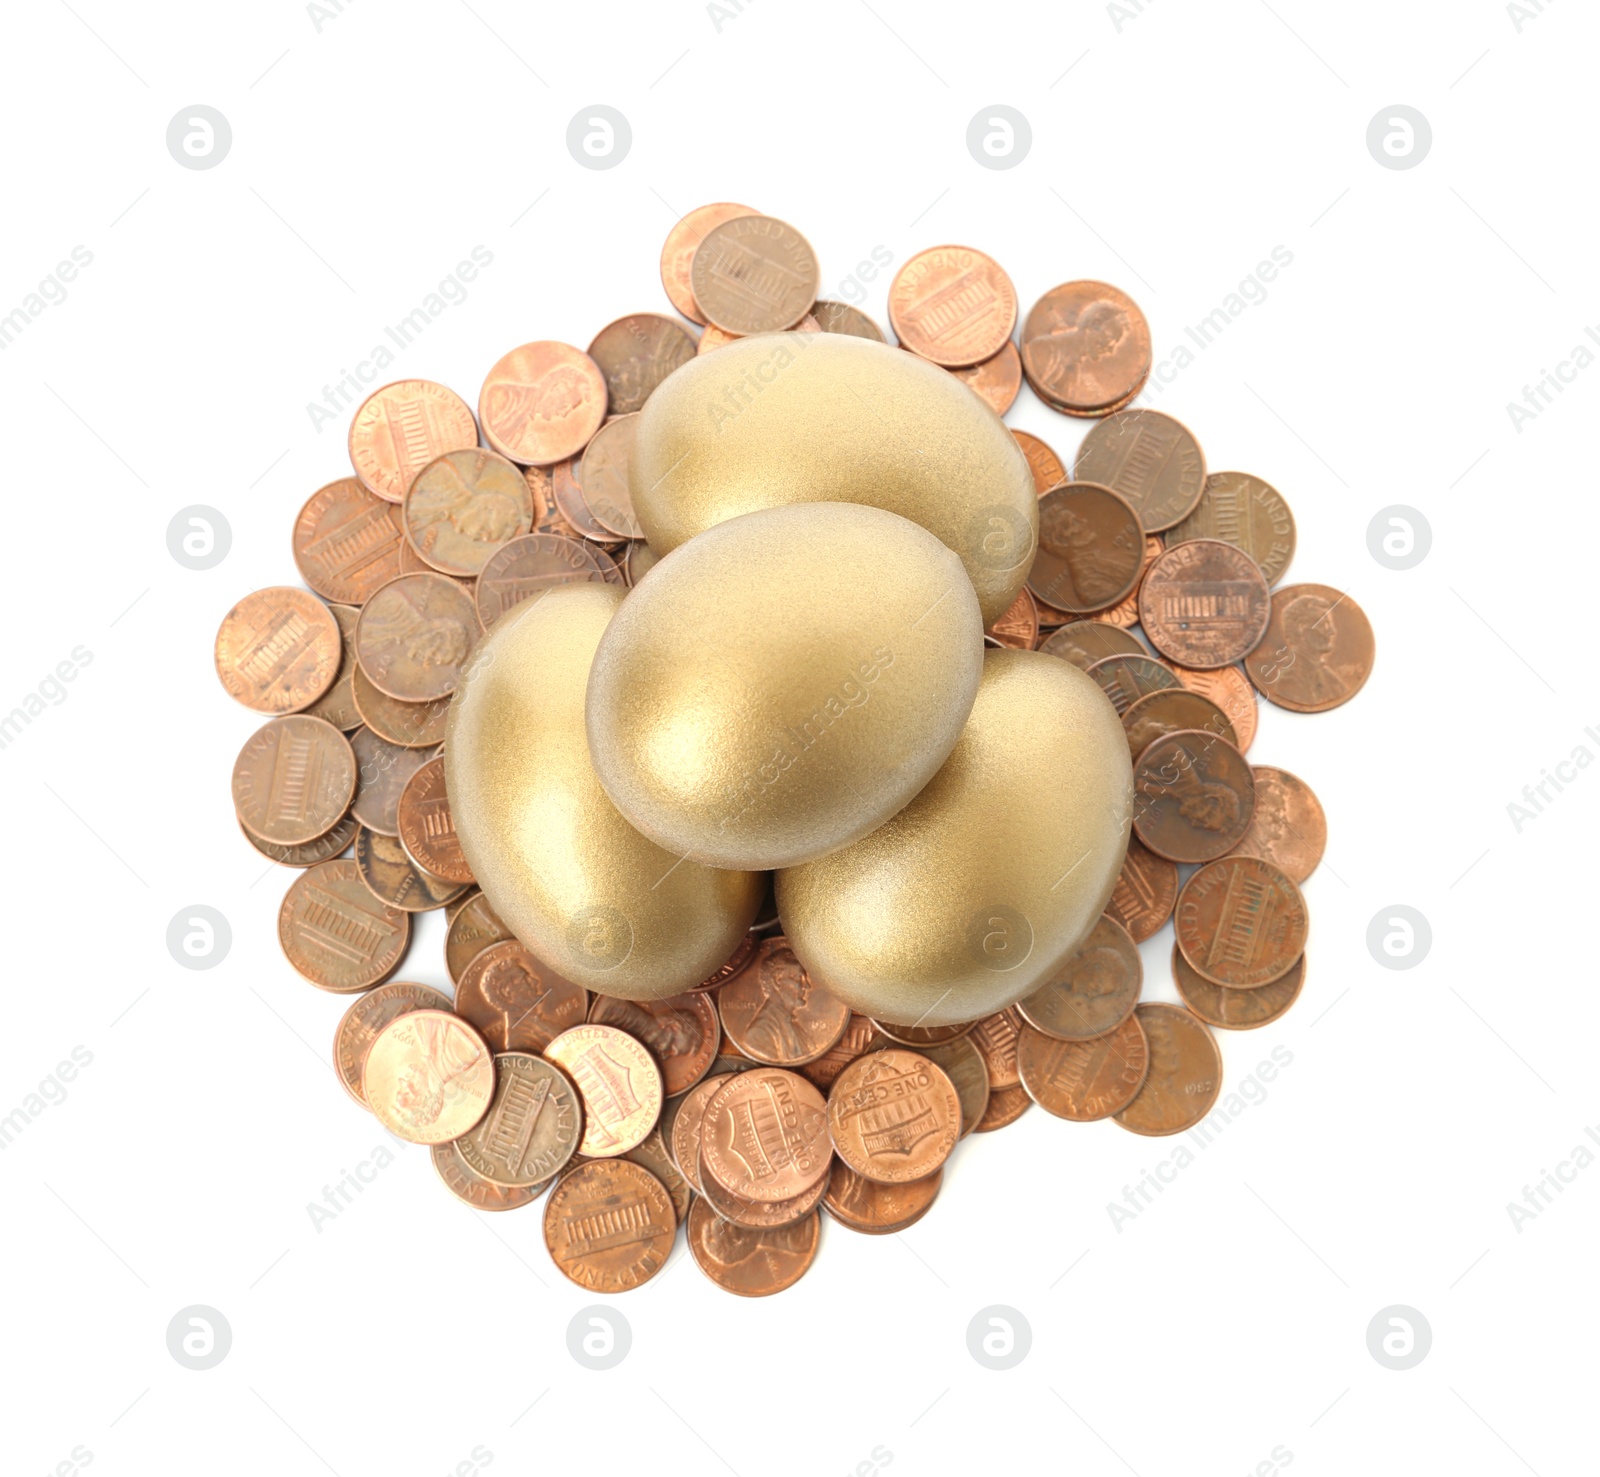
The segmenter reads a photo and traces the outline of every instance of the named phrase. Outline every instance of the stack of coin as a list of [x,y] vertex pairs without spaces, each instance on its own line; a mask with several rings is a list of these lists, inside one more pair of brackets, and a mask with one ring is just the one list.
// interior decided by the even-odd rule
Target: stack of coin
[[[595,996],[552,971],[505,928],[471,874],[452,825],[441,750],[450,698],[479,636],[506,611],[564,582],[637,583],[655,562],[631,507],[627,471],[637,413],[673,369],[736,338],[791,329],[889,339],[859,308],[818,298],[817,256],[793,226],[738,204],[692,210],[670,232],[660,257],[664,290],[681,317],[633,312],[600,328],[586,350],[548,340],[514,347],[490,368],[474,409],[445,386],[413,379],[377,389],[351,418],[348,474],[313,493],[293,521],[292,551],[305,586],[257,589],[226,614],[215,640],[216,671],[228,694],[266,720],[242,745],[232,773],[237,824],[258,853],[299,872],[280,905],[279,936],[287,959],[316,988],[356,997],[335,1029],[334,1062],[345,1091],[400,1137],[428,1145],[446,1188],[479,1211],[511,1211],[545,1196],[544,1235],[556,1267],[585,1289],[618,1293],[665,1267],[680,1226],[701,1271],[727,1292],[760,1297],[794,1285],[816,1258],[822,1216],[867,1235],[906,1229],[931,1209],[959,1140],[1009,1126],[1036,1103],[1056,1117],[1160,1135],[1192,1128],[1220,1097],[1221,1054],[1211,1029],[1251,1029],[1279,1019],[1303,989],[1308,913],[1300,888],[1321,860],[1327,825],[1314,792],[1291,772],[1246,761],[1257,727],[1257,693],[1290,712],[1323,712],[1355,696],[1374,662],[1371,626],[1350,598],[1321,584],[1280,585],[1295,549],[1295,520],[1282,494],[1254,474],[1208,471],[1197,438],[1169,415],[1132,406],[1151,372],[1150,330],[1131,298],[1099,281],[1072,281],[1046,291],[1021,321],[1012,279],[983,251],[946,244],[917,253],[893,276],[888,315],[900,347],[948,370],[1003,416],[1026,381],[1047,406],[1094,421],[1070,466],[1041,438],[1015,431],[1040,495],[1040,546],[1026,586],[987,639],[1056,655],[1090,673],[1124,721],[1135,778],[1134,838],[1106,913],[1047,983],[1006,1012],[951,1027],[901,1027],[855,1014],[808,974],[785,940],[771,896],[733,957],[697,989],[654,1003]],[[445,990],[391,979],[406,958],[414,913],[446,910]],[[1139,946],[1172,919],[1178,1005],[1146,1002]]]

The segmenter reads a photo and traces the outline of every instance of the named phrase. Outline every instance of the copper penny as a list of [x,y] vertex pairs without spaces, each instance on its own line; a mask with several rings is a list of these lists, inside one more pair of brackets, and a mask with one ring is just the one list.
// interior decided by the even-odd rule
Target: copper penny
[[484,947],[461,969],[456,992],[456,1008],[497,1051],[542,1052],[562,1033],[585,1022],[590,1002],[588,992],[545,966],[515,938],[508,937]]
[[409,748],[436,748],[444,739],[450,701],[448,696],[421,703],[402,702],[378,691],[357,663],[351,675],[352,698],[360,719],[374,736],[396,747]]
[[660,274],[667,297],[678,311],[698,325],[706,321],[694,297],[690,277],[693,257],[707,232],[726,221],[743,216],[759,215],[753,208],[734,203],[720,202],[698,207],[681,217],[668,234],[661,253]]
[[550,515],[553,505],[553,493],[551,471],[549,467],[527,466],[522,469],[523,478],[529,492],[533,515],[533,528],[538,529]]
[[581,1135],[581,1109],[577,1091],[561,1070],[539,1056],[524,1053],[504,1053],[493,1056],[495,1087],[489,1109],[475,1127],[457,1140],[463,1161],[480,1176],[506,1187],[528,1187],[548,1181],[563,1168],[575,1151]]
[[368,1050],[363,1068],[362,1088],[367,1104],[387,1129],[410,1143],[435,1144],[457,1139],[475,1127],[488,1110],[495,1087],[494,1061],[486,1045],[471,1027],[447,1010],[419,1009],[397,1016],[378,1031]]
[[357,784],[351,811],[363,826],[386,835],[397,836],[399,827],[398,812],[400,798],[411,776],[437,755],[437,749],[404,748],[380,738],[368,728],[355,730],[348,741],[357,765]]
[[592,517],[607,534],[627,539],[641,539],[645,534],[634,512],[629,485],[629,465],[638,421],[635,414],[616,415],[605,423],[583,452],[578,473],[584,501]]
[[600,563],[581,541],[550,534],[532,533],[508,541],[489,558],[477,580],[476,601],[480,622],[486,630],[507,611],[561,584],[602,581]]
[[1039,498],[1039,541],[1026,586],[1042,601],[1064,612],[1086,612],[1112,605],[1133,589],[1143,566],[1143,537],[1137,517],[1128,503],[1110,488],[1082,481],[1060,485]]
[[358,831],[355,843],[355,858],[363,882],[381,902],[407,913],[420,913],[442,908],[466,894],[472,884],[451,882],[432,876],[417,866],[396,837],[363,828]]
[[229,696],[254,711],[276,717],[309,707],[331,687],[340,667],[342,644],[337,620],[326,605],[309,592],[291,587],[269,587],[255,591],[237,603],[225,616],[215,637],[214,660],[219,679]]
[[354,700],[353,677],[358,668],[354,648],[354,636],[360,610],[353,606],[335,604],[330,606],[339,627],[341,639],[341,657],[334,681],[322,696],[302,711],[308,716],[320,718],[347,733],[361,726],[363,720]]
[[1007,274],[990,256],[968,247],[947,245],[927,249],[911,257],[896,273],[887,296],[890,325],[903,345],[921,357],[948,368],[973,365],[998,355],[1009,340],[1017,318],[1016,292]]
[[1201,978],[1188,963],[1175,944],[1172,954],[1172,966],[1179,993],[1192,1011],[1203,1021],[1214,1028],[1234,1030],[1249,1030],[1273,1023],[1284,1015],[1299,997],[1305,979],[1305,955],[1299,957],[1284,976],[1256,989],[1242,990],[1223,988]]
[[745,1297],[771,1296],[793,1286],[810,1268],[815,1259],[820,1239],[820,1216],[815,1211],[791,1225],[775,1230],[752,1230],[720,1217],[704,1200],[691,1207],[687,1235],[690,1252],[702,1272],[721,1289]]
[[1150,852],[1134,837],[1130,837],[1126,856],[1105,911],[1125,928],[1136,943],[1152,938],[1173,914],[1178,891],[1178,870],[1175,864]]
[[799,1068],[801,1075],[824,1093],[828,1092],[844,1067],[878,1043],[886,1040],[876,1023],[866,1016],[852,1012],[844,1034],[823,1056]]
[[255,836],[240,823],[240,832],[258,853],[280,866],[303,869],[342,855],[354,840],[360,825],[354,816],[347,814],[328,831],[310,842],[294,846],[287,846],[266,842]]
[[1116,1030],[1132,1013],[1142,988],[1143,970],[1138,948],[1128,931],[1113,918],[1102,913],[1086,937],[1037,991],[1018,1002],[1018,1009],[1027,1025],[1047,1036],[1070,1042],[1091,1040]]
[[697,345],[697,355],[703,355],[731,343],[738,341],[741,335],[727,333],[714,327],[708,326],[703,330]]
[[407,854],[419,869],[447,882],[470,885],[475,880],[461,848],[452,818],[445,783],[443,756],[432,759],[411,775],[401,793],[397,809],[398,837]]
[[1111,700],[1121,718],[1139,698],[1156,691],[1179,686],[1178,678],[1167,665],[1147,655],[1119,655],[1092,662],[1087,670]]
[[875,1027],[889,1042],[921,1051],[928,1047],[945,1044],[969,1035],[977,1024],[975,1020],[936,1026],[906,1026],[888,1022],[872,1021]]
[[337,859],[318,864],[304,872],[288,890],[279,911],[278,930],[280,944],[291,965],[313,985],[333,993],[358,993],[384,981],[398,966],[411,936],[409,915],[380,902],[362,880],[357,863],[351,859]]
[[1233,745],[1211,732],[1180,730],[1153,741],[1135,763],[1133,831],[1150,851],[1179,863],[1210,862],[1232,850],[1247,833],[1254,814],[1254,783],[1250,765]]
[[[459,985],[467,967],[477,955],[493,945],[513,939],[512,933],[497,916],[484,894],[476,892],[457,904],[449,920],[445,948],[446,966],[452,982]],[[473,1022],[496,1050],[533,1049],[520,1046],[513,1048],[496,1040],[482,1022]],[[575,1024],[580,1017],[563,1024]]]
[[589,507],[581,483],[581,459],[575,458],[557,464],[552,470],[552,488],[558,510],[568,521],[576,535],[585,540],[602,542],[613,536],[610,531],[597,521]]
[[1025,588],[1020,590],[1010,607],[995,621],[986,634],[999,645],[1010,649],[1031,650],[1037,640],[1039,631],[1039,610],[1031,594]]
[[686,1221],[694,1195],[694,1189],[676,1167],[665,1145],[662,1128],[659,1124],[641,1143],[621,1157],[641,1166],[653,1174],[663,1184],[671,1199],[676,1220],[680,1226]]
[[1095,281],[1076,281],[1056,286],[1039,299],[1027,315],[1021,331],[1023,368],[1029,382],[1039,397],[1056,409],[1072,415],[1097,415],[1137,393],[1149,376],[1152,360],[1149,326],[1136,304],[1117,288]]
[[1270,586],[1281,579],[1292,559],[1296,542],[1296,529],[1292,513],[1282,495],[1266,481],[1246,473],[1222,472],[1208,474],[1200,500],[1192,512],[1168,532],[1168,547],[1194,539],[1218,539],[1238,547],[1258,565]]
[[943,1169],[938,1170],[923,1179],[900,1184],[883,1184],[859,1175],[841,1160],[836,1159],[830,1172],[823,1207],[835,1221],[851,1230],[868,1235],[894,1234],[907,1229],[921,1219],[932,1206],[942,1185]]
[[417,1009],[448,1011],[453,1008],[448,997],[429,986],[407,982],[393,982],[374,989],[358,997],[344,1014],[336,1029],[334,1044],[334,1063],[341,1082],[354,1100],[365,1106],[361,1077],[368,1049],[380,1030],[398,1016]]
[[1343,593],[1323,585],[1304,584],[1280,588],[1272,596],[1270,620],[1261,641],[1245,659],[1245,671],[1259,692],[1278,707],[1298,712],[1323,712],[1345,703],[1359,691],[1371,673],[1375,655],[1374,633],[1364,611]]
[[659,561],[659,557],[644,540],[635,540],[630,543],[623,560],[623,568],[629,587],[636,586],[639,582]]
[[1253,767],[1256,803],[1251,828],[1234,849],[1234,855],[1257,857],[1272,864],[1297,884],[1305,882],[1319,864],[1327,843],[1327,826],[1324,811],[1314,792],[1298,777],[1282,769],[1261,766]]
[[1149,1062],[1147,1042],[1137,1014],[1132,1014],[1111,1032],[1089,1040],[1063,1041],[1028,1027],[1024,1029],[1018,1051],[1022,1085],[1032,1099],[1054,1116],[1076,1122],[1098,1121],[1125,1109],[1134,1100],[1145,1080]]
[[1147,534],[1144,543],[1143,564],[1133,590],[1114,605],[1092,613],[1092,620],[1125,629],[1139,623],[1138,596],[1151,566],[1162,553],[1165,547],[1161,535]]
[[544,1056],[563,1068],[576,1083],[582,1097],[585,1123],[580,1152],[594,1158],[618,1156],[642,1142],[659,1118],[663,1098],[661,1073],[647,1049],[627,1033],[610,1026],[581,1024],[560,1033],[544,1049]]
[[727,1190],[745,1199],[767,1204],[790,1200],[813,1187],[826,1174],[830,1153],[828,1103],[814,1086],[792,1071],[762,1066],[728,1076],[706,1107],[701,1129],[700,1176],[712,1176]]
[[1026,1091],[1020,1086],[992,1092],[985,1113],[973,1130],[979,1133],[992,1132],[1009,1126],[1015,1122],[1035,1104]]
[[1203,979],[1228,988],[1252,989],[1280,978],[1305,950],[1309,925],[1305,903],[1296,884],[1275,867],[1254,857],[1227,857],[1201,868],[1183,887],[1175,911],[1176,939],[1185,957]]
[[356,761],[351,746],[339,730],[320,718],[299,714],[270,721],[251,735],[238,754],[232,772],[232,795],[239,822],[262,841],[292,847],[310,842],[330,831],[344,816],[356,791]]
[[885,1183],[904,1183],[924,1178],[942,1166],[961,1134],[961,1100],[951,1079],[927,1057],[907,1049],[892,1047],[863,1056],[842,1071],[827,1100],[827,1119],[839,1158],[864,1177]]
[[358,624],[356,642],[358,659],[363,672],[378,690],[397,700],[419,703],[446,697],[452,693],[480,630],[473,598],[457,581],[437,573],[403,575],[379,589],[364,607]]
[[1024,431],[1012,429],[1011,433],[1028,462],[1035,486],[1036,494],[1041,497],[1047,492],[1068,480],[1064,465],[1051,447],[1040,438]]
[[681,324],[663,315],[648,312],[626,315],[603,327],[588,347],[588,355],[600,369],[606,383],[609,415],[620,416],[638,412],[655,388],[676,369],[696,356],[697,340]]
[[973,1130],[986,1112],[991,1091],[987,1067],[981,1052],[968,1036],[941,1044],[915,1048],[942,1070],[956,1088],[961,1107],[960,1135],[964,1137]]
[[507,459],[483,448],[447,452],[420,469],[405,496],[402,513],[407,540],[428,565],[444,574],[459,577],[476,577],[495,550],[508,540],[530,531],[534,521],[533,495],[520,469]]
[[1259,721],[1259,709],[1255,690],[1240,667],[1227,667],[1211,671],[1199,671],[1175,665],[1171,668],[1183,687],[1206,696],[1226,714],[1233,726],[1237,737],[1236,747],[1247,753],[1256,735]]
[[771,216],[754,215],[730,218],[709,229],[696,250],[690,268],[691,291],[708,323],[729,333],[748,335],[787,329],[807,315],[817,295],[819,272],[817,259],[809,243],[792,226]]
[[1143,1028],[1148,1045],[1149,1068],[1143,1085],[1128,1106],[1114,1115],[1116,1123],[1133,1132],[1149,1136],[1164,1136],[1182,1132],[1201,1120],[1220,1096],[1222,1061],[1217,1043],[1203,1022],[1183,1006],[1161,1003],[1138,1006],[1134,1020]]
[[1151,566],[1138,590],[1139,622],[1152,645],[1166,657],[1195,669],[1213,669],[1233,664],[1256,646],[1265,630],[1270,608],[1270,594],[1265,576],[1247,553],[1219,540],[1194,539],[1168,548]]
[[886,343],[886,336],[875,320],[851,305],[837,301],[819,299],[812,305],[811,314],[823,332],[859,337],[882,343]]
[[702,993],[688,992],[663,999],[637,1002],[596,994],[587,1015],[590,1022],[618,1027],[646,1045],[661,1069],[664,1095],[671,1098],[687,1091],[705,1076],[716,1056],[721,1034],[715,1004]]
[[458,1142],[431,1145],[430,1153],[435,1168],[448,1191],[476,1210],[495,1212],[519,1209],[533,1202],[548,1186],[548,1182],[528,1187],[508,1187],[495,1184],[476,1173],[462,1159]]
[[693,988],[698,992],[716,989],[742,972],[752,959],[758,946],[758,941],[748,932],[739,942],[729,960],[706,980]]
[[622,1158],[602,1158],[581,1164],[559,1180],[550,1193],[544,1216],[544,1238],[556,1267],[573,1282],[593,1293],[610,1294],[627,1291],[649,1280],[665,1267],[678,1225],[671,1196],[659,1180],[640,1164]]
[[1016,1060],[1016,1044],[1024,1021],[1016,1005],[979,1020],[969,1035],[983,1056],[992,1090],[1003,1090],[1017,1086],[1020,1080]]
[[1112,487],[1130,502],[1147,532],[1158,532],[1178,524],[1195,509],[1206,482],[1204,458],[1196,438],[1179,421],[1159,411],[1132,408],[1107,416],[1089,431],[1079,449],[1073,476]]
[[1038,645],[1038,650],[1060,657],[1085,671],[1097,661],[1116,655],[1148,656],[1148,652],[1139,639],[1123,628],[1092,620],[1075,620],[1054,631]]
[[406,380],[381,387],[366,399],[352,417],[348,441],[350,459],[360,481],[370,492],[391,503],[400,503],[418,471],[439,456],[452,450],[471,449],[478,444],[478,426],[467,403],[447,387],[425,380]]
[[552,340],[523,344],[498,360],[488,373],[480,392],[479,413],[485,438],[496,451],[519,464],[551,465],[578,454],[603,423],[607,407],[606,381],[600,369],[588,355],[570,345]]
[[815,1211],[822,1202],[828,1186],[828,1175],[819,1176],[814,1185],[791,1199],[770,1203],[747,1199],[721,1186],[714,1176],[702,1172],[698,1189],[712,1209],[725,1219],[752,1230],[772,1230],[793,1224]]
[[1180,686],[1148,694],[1131,705],[1122,718],[1132,760],[1136,761],[1148,746],[1156,740],[1179,730],[1197,730],[1212,734],[1238,748],[1236,732],[1226,713],[1209,698]]
[[999,415],[1003,416],[1013,405],[1021,388],[1022,376],[1020,354],[1009,338],[1003,348],[989,359],[967,367],[954,368],[949,371],[963,382]]
[[723,1028],[733,1043],[754,1060],[776,1066],[795,1067],[817,1060],[839,1040],[849,1022],[850,1008],[822,986],[813,982],[784,937],[765,939],[749,966],[722,987],[717,1001]]
[[667,1142],[674,1164],[694,1189],[703,1193],[700,1171],[700,1159],[705,1116],[712,1100],[726,1084],[724,1074],[714,1072],[678,1100],[679,1106],[671,1122]]
[[378,587],[401,574],[402,529],[394,507],[365,488],[356,477],[345,477],[323,486],[309,498],[295,519],[292,538],[293,555],[302,578],[318,595],[335,604],[361,605]]

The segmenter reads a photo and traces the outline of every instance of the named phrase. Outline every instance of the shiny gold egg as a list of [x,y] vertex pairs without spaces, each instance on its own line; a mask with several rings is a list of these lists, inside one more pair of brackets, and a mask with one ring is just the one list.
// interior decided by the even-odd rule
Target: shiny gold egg
[[594,651],[626,592],[610,584],[586,583],[558,587],[502,616],[477,647],[451,704],[445,747],[446,780],[454,824],[472,870],[496,914],[539,959],[572,981],[598,992],[635,1000],[662,998],[699,985],[725,963],[745,934],[763,897],[766,879],[754,873],[703,867],[659,848],[627,823],[608,799],[588,758],[583,703]]
[[959,556],[977,592],[986,628],[1006,611],[1023,585],[1038,538],[1037,496],[1027,462],[1010,432],[990,407],[949,372],[902,350],[848,335],[788,333],[742,339],[685,363],[656,388],[639,416],[630,468],[633,507],[653,550],[663,555],[728,517],[775,505],[822,501],[872,504],[922,525]]
[[805,968],[857,1011],[892,1024],[944,1025],[1000,1011],[1037,988],[1085,936],[1108,900],[1126,852],[1133,786],[1127,744],[1116,712],[1095,681],[1063,660],[1035,651],[989,650],[977,697],[962,737],[937,775],[896,817],[857,843],[811,863],[777,873],[776,894],[783,931]]
[[982,628],[977,599],[960,560],[924,527],[879,508],[835,501],[772,507],[724,521],[668,554],[630,594],[600,640],[589,681],[587,715],[590,752],[601,783],[623,817],[672,854],[717,867],[757,870],[796,865],[859,839],[900,810],[939,769],[962,733],[982,671]]

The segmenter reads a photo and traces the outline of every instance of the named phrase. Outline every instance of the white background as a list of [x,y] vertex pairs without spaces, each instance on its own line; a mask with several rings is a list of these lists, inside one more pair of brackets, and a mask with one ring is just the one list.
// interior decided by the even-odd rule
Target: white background
[[[1018,1458],[1072,1474],[1244,1474],[1288,1453],[1295,1474],[1590,1471],[1597,1166],[1518,1231],[1505,1209],[1596,1125],[1592,767],[1517,832],[1506,805],[1580,744],[1600,756],[1591,633],[1596,367],[1518,433],[1505,408],[1595,325],[1593,10],[1571,0],[1517,26],[1502,3],[1145,3],[938,7],[897,0],[760,0],[716,23],[699,3],[527,7],[500,0],[352,4],[317,25],[300,4],[47,2],[8,10],[2,315],[80,244],[94,261],[1,352],[8,556],[0,709],[7,712],[80,644],[93,661],[0,756],[11,844],[0,1116],[19,1106],[76,1046],[93,1062],[0,1153],[5,1209],[3,1469],[42,1474],[82,1446],[99,1473],[447,1474],[490,1455],[496,1470],[780,1473],[985,1471]],[[345,471],[345,415],[317,432],[305,408],[479,244],[494,263],[395,365],[475,396],[487,366],[528,338],[578,343],[621,312],[669,308],[657,282],[658,246],[678,212],[720,198],[752,203],[810,235],[829,296],[878,245],[903,261],[944,240],[985,248],[1011,272],[1023,304],[1072,277],[1116,281],[1144,306],[1161,359],[1279,244],[1294,264],[1158,397],[1198,433],[1212,467],[1254,470],[1287,494],[1300,526],[1291,578],[1348,588],[1377,629],[1378,668],[1356,702],[1315,718],[1266,711],[1252,757],[1306,777],[1329,812],[1328,859],[1306,888],[1314,918],[1305,995],[1280,1025],[1223,1039],[1228,1087],[1283,1045],[1293,1062],[1136,1220],[1115,1230],[1106,1206],[1178,1145],[1044,1116],[961,1146],[934,1212],[902,1238],[863,1239],[828,1223],[814,1270],[787,1296],[752,1304],[719,1293],[686,1258],[615,1306],[633,1329],[629,1358],[600,1374],[568,1356],[567,1321],[595,1300],[554,1273],[534,1210],[490,1219],[451,1200],[420,1149],[406,1149],[320,1234],[306,1205],[389,1139],[343,1095],[326,1058],[343,1002],[310,989],[279,956],[274,913],[291,874],[264,868],[235,830],[227,778],[255,718],[223,695],[210,668],[215,625],[239,594],[294,579],[288,529],[308,493]],[[203,902],[231,920],[232,953],[209,973],[178,968],[164,945],[169,918]],[[580,169],[564,145],[569,118],[598,101],[629,117],[632,153],[609,172]],[[969,118],[1002,102],[1032,121],[1032,153],[1011,171],[980,169],[964,146]],[[229,558],[198,574],[168,556],[167,521],[193,502],[220,508],[234,532]],[[198,102],[229,118],[234,145],[214,170],[182,170],[164,146],[169,119]],[[1394,102],[1422,110],[1435,141],[1417,169],[1382,169],[1365,146],[1369,119]],[[1432,953],[1409,972],[1381,969],[1366,949],[1368,920],[1402,902],[1431,921]],[[1396,502],[1424,512],[1433,551],[1410,572],[1381,568],[1365,542],[1373,513]],[[232,1352],[210,1372],[182,1369],[165,1346],[172,1314],[198,1302],[226,1316]],[[990,1303],[1019,1309],[1033,1330],[1028,1358],[998,1373],[968,1355],[967,1322]],[[1367,1352],[1367,1323],[1397,1302],[1426,1315],[1434,1344],[1420,1366],[1394,1373]],[[1009,419],[1070,457],[1083,430],[1024,394]],[[401,975],[445,986],[440,920],[428,920]],[[1148,998],[1170,998],[1170,927],[1145,947]]]

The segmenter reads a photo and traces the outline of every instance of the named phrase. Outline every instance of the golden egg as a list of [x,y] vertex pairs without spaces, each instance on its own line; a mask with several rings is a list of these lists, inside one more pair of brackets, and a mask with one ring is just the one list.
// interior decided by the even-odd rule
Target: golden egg
[[1041,985],[1095,923],[1112,891],[1127,847],[1133,785],[1127,743],[1114,708],[1091,678],[1061,659],[1035,651],[989,650],[977,697],[962,737],[937,775],[896,817],[857,843],[811,863],[779,872],[775,890],[784,933],[806,969],[860,1013],[895,1024],[942,1025],[980,1017],[1005,1008]]
[[666,556],[630,594],[600,640],[589,681],[587,715],[590,752],[601,783],[623,817],[674,855],[717,867],[759,870],[799,864],[859,839],[900,810],[940,768],[960,736],[980,680],[983,645],[978,602],[960,560],[925,528],[880,508],[823,501],[769,508],[723,521]]
[[718,870],[688,862],[650,842],[626,822],[607,798],[589,761],[584,722],[584,696],[594,651],[626,593],[613,585],[589,583],[560,586],[506,613],[477,647],[451,704],[445,745],[446,785],[461,846],[492,909],[538,958],[570,980],[598,992],[635,1000],[663,998],[700,984],[725,963],[745,934],[763,897],[766,878],[750,872]]
[[640,412],[630,470],[633,508],[653,550],[663,555],[723,520],[757,509],[800,502],[863,502],[894,512],[923,526],[960,557],[977,592],[985,628],[1005,612],[1023,585],[1038,537],[1037,499],[1027,461],[1007,428],[989,406],[949,372],[902,350],[848,335],[787,333],[742,339],[685,363],[658,387]]

